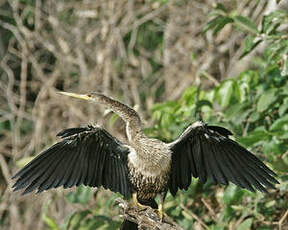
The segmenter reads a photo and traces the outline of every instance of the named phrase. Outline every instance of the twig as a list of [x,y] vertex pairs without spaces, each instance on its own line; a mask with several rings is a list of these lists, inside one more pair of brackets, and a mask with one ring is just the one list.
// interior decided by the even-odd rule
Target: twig
[[210,229],[197,215],[190,210],[189,210],[182,204],[180,204],[180,207],[193,217],[195,219],[199,222],[200,225],[204,227],[204,228],[209,230]]
[[7,163],[5,160],[5,157],[4,159],[3,155],[0,154],[0,168],[2,171],[4,177],[6,181],[8,186],[10,186],[10,182],[9,184],[11,176],[9,170]]
[[140,209],[137,207],[133,205],[131,205],[126,201],[120,198],[119,198],[115,200],[118,204],[121,210],[123,218],[130,221],[138,224],[138,229],[145,229],[166,230],[183,230],[183,228],[176,224],[172,219],[167,216],[164,216],[162,223],[157,214],[153,209],[148,207],[145,209]]
[[216,86],[219,86],[220,84],[220,83],[217,79],[207,72],[205,71],[201,71],[200,74],[201,75],[205,77],[212,82],[214,82],[212,83]]
[[282,226],[284,221],[288,219],[286,219],[288,216],[288,209],[287,209],[283,216],[281,218],[278,223],[279,229],[280,230],[282,230]]
[[201,198],[201,200],[203,203],[207,208],[213,219],[216,223],[218,222],[215,211],[213,209],[205,200],[204,198]]

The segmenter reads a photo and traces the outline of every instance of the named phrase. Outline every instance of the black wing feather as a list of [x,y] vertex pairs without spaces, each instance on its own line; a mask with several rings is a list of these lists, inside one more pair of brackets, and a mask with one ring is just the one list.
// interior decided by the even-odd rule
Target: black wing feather
[[232,133],[225,128],[217,126],[208,126],[202,122],[196,122],[186,129],[180,137],[169,145],[172,152],[172,157],[171,174],[169,184],[170,191],[174,196],[178,189],[187,189],[191,182],[191,174],[195,177],[199,177],[200,181],[204,183],[209,179],[214,183],[228,184],[229,181],[243,188],[253,191],[256,189],[262,192],[267,192],[267,188],[275,188],[274,184],[280,183],[273,177],[277,174],[270,169],[260,160],[250,152],[236,142],[228,138]]
[[[40,176],[44,174],[46,170],[48,170],[50,166],[51,166],[53,162],[48,160],[46,165],[44,162],[39,162],[39,165],[32,164],[28,164],[27,167],[31,166],[32,167],[28,169],[24,168],[25,169],[23,173],[21,171],[18,173],[22,179],[21,180],[17,180],[15,184],[13,186],[14,190],[18,190],[22,189],[30,184],[36,179]],[[16,176],[12,177],[15,178]]]
[[[247,179],[247,175],[249,175],[249,173],[246,166],[243,167],[241,159],[240,162],[239,160],[238,162],[237,156],[238,155],[233,153],[235,152],[229,152],[231,153],[227,153],[227,157],[230,158],[230,161],[233,166],[233,170],[234,169],[236,174],[240,177],[240,182],[241,186],[239,185],[241,188],[245,188],[251,191],[255,191],[251,185],[251,181],[249,181],[248,177]],[[243,162],[245,162],[245,159],[243,159],[242,158]]]
[[211,148],[214,162],[213,160],[212,165],[212,170],[218,182],[224,185],[226,185],[228,184],[228,180],[224,172],[221,167],[221,163],[219,157],[218,159],[217,150],[215,147],[216,145],[214,144],[210,146],[212,147]]
[[249,174],[254,177],[257,181],[262,182],[260,183],[264,185],[268,188],[272,188],[275,189],[275,186],[268,181],[271,180],[273,181],[273,183],[277,183],[277,181],[272,177],[264,171],[260,169],[257,167],[253,167],[250,162],[247,162],[246,164],[246,168],[245,165],[241,162],[246,162],[243,160],[241,161],[241,157],[237,158],[238,157],[231,153],[232,157],[234,155],[236,159],[239,163],[238,165],[239,165],[245,170],[247,174]]
[[189,145],[189,143],[186,143],[186,147],[188,152],[187,151],[188,155],[188,157],[190,164],[190,168],[192,173],[192,177],[193,175],[196,179],[198,176],[198,175],[195,159],[195,155],[193,153],[192,147],[193,146]]
[[13,178],[17,180],[13,187],[15,191],[25,188],[23,195],[34,191],[41,192],[48,189],[63,186],[66,188],[83,184],[88,186],[95,187],[101,186],[115,192],[119,192],[127,198],[132,194],[129,186],[128,179],[127,156],[130,149],[103,129],[97,127],[89,126],[84,128],[73,128],[64,130],[57,135],[63,139],[40,154],[16,174]]
[[207,177],[211,179],[212,183],[215,184],[217,183],[217,180],[214,174],[213,169],[213,165],[215,164],[213,157],[212,149],[211,148],[209,149],[208,145],[202,144],[203,152],[207,153],[206,156],[207,156],[205,162],[205,167],[207,171]]
[[204,148],[204,144],[203,144],[202,140],[198,140],[200,148],[199,150],[200,150],[198,154],[199,154],[200,161],[201,163],[199,165],[199,169],[198,169],[200,173],[200,177],[199,175],[200,180],[203,184],[206,183],[207,179],[207,177],[208,171],[206,166],[205,165],[206,159],[203,158],[208,154],[210,153],[205,151],[207,150]]
[[[51,163],[48,169],[42,172],[41,176],[40,176],[31,183],[30,188],[29,190],[27,189],[25,190],[25,194],[31,192],[37,188],[38,186],[38,190],[44,190],[50,188],[54,181],[52,178],[53,178],[53,174],[55,174],[55,170],[56,172],[58,168],[61,168],[61,162],[63,159],[65,155],[64,154],[59,156],[59,158],[55,162],[51,162]],[[33,183],[33,186],[31,186],[32,185]]]
[[[96,175],[98,174],[94,175],[94,168],[96,168],[96,157],[97,156],[93,157],[93,152],[86,148],[87,154],[87,158],[89,159],[88,164],[88,172],[84,182],[84,185],[88,185],[93,186],[93,179],[98,176]],[[97,152],[97,149],[94,150]]]
[[[37,156],[34,160],[27,164],[26,167],[21,170],[15,174],[12,178],[13,179],[14,179],[21,176],[27,172],[28,171],[34,170],[34,168],[40,168],[49,163],[49,160],[46,160],[51,154],[56,155],[58,150],[63,146],[63,143],[60,142],[54,145],[50,148]],[[50,154],[46,153],[48,152],[49,149]],[[14,185],[15,187],[15,184]]]
[[227,173],[228,180],[229,180],[233,183],[242,188],[244,188],[244,183],[242,183],[242,182],[244,178],[243,178],[241,173],[237,173],[236,169],[235,171],[235,166],[233,160],[231,162],[231,159],[227,153],[225,148],[224,146],[220,146],[222,147],[220,151],[221,151],[221,154],[220,154],[223,160],[223,164],[221,164],[225,167],[222,167],[227,169],[229,173]]
[[[201,159],[201,155],[200,157],[201,150],[200,141],[198,139],[194,138],[193,143],[192,147],[191,145],[192,151],[192,153],[194,157],[195,162],[196,170],[197,177],[200,177],[201,171],[201,166],[202,168],[201,162],[202,164]],[[172,163],[173,165],[173,162]]]

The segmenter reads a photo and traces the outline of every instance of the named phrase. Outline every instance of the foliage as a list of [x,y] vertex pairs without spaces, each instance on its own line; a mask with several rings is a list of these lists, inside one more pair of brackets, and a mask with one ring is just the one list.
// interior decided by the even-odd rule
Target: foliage
[[[221,4],[217,4],[216,8],[210,15],[214,17],[205,27],[204,32],[212,29],[215,36],[226,24],[231,23],[238,28],[253,35],[248,35],[244,42],[244,48],[241,57],[246,56],[262,42],[267,41],[262,57],[258,57],[255,70],[248,70],[243,72],[235,78],[226,80],[210,90],[203,90],[199,87],[193,86],[185,90],[179,101],[171,101],[155,105],[152,112],[153,118],[156,122],[154,128],[145,130],[148,134],[169,141],[173,140],[182,132],[184,127],[200,118],[208,123],[221,125],[231,130],[235,135],[236,140],[254,152],[259,157],[267,162],[280,176],[281,185],[278,192],[273,192],[267,196],[259,193],[254,194],[240,189],[233,185],[229,185],[225,189],[217,188],[213,185],[202,185],[196,179],[189,191],[180,194],[181,199],[180,203],[189,210],[193,210],[199,216],[203,216],[210,229],[225,229],[230,225],[234,229],[272,229],[271,220],[280,218],[280,216],[288,206],[284,200],[274,201],[279,195],[287,193],[288,185],[287,173],[288,169],[288,157],[287,153],[288,145],[288,81],[287,63],[288,45],[287,33],[277,30],[282,24],[287,23],[287,12],[281,11],[275,11],[263,17],[260,31],[252,20],[233,12],[228,13],[227,9]],[[169,214],[174,217],[187,229],[191,229],[195,220],[180,206],[178,199],[173,205],[169,204]],[[205,216],[206,211],[201,204],[197,207],[197,203],[201,203],[199,193],[206,199],[210,201],[212,206],[216,203],[218,208],[216,218]],[[267,223],[261,223],[261,219],[265,219]],[[213,193],[216,189],[220,192]]]
[[244,32],[249,34],[244,41],[244,48],[241,57],[242,59],[244,57],[257,47],[260,43],[266,42],[268,48],[264,50],[265,63],[266,67],[271,66],[280,62],[281,66],[280,70],[282,76],[288,76],[288,61],[287,57],[288,51],[288,38],[287,31],[281,29],[281,25],[287,24],[288,20],[288,14],[286,10],[277,10],[263,16],[262,20],[259,27],[248,17],[240,15],[238,12],[233,11],[229,12],[223,4],[218,3],[215,8],[210,14],[210,17],[214,17],[206,25],[203,30],[205,32],[209,30],[213,30],[213,35],[217,34],[227,24],[231,23],[237,28]]
[[[287,134],[288,128],[287,110],[288,90],[288,79],[285,77],[279,86],[277,78],[282,78],[279,68],[275,66],[273,71],[274,75],[270,77],[271,71],[255,71],[251,70],[243,72],[235,79],[229,79],[224,81],[218,86],[210,90],[202,90],[193,86],[186,90],[179,101],[171,101],[161,104],[155,105],[152,116],[156,121],[153,129],[148,129],[147,133],[159,138],[163,138],[168,141],[175,139],[182,132],[184,127],[197,120],[196,113],[206,122],[210,124],[217,124],[225,127],[231,130],[235,135],[238,142],[252,150],[256,155],[267,163],[277,172],[282,176],[279,194],[285,194],[288,189],[288,179],[285,175],[288,170],[288,157],[286,153],[288,148]],[[170,215],[175,216],[178,221],[187,229],[191,228],[193,222],[187,223],[182,223],[186,218],[185,214],[179,215],[183,210],[177,205],[184,202],[185,207],[191,208],[201,216],[207,211],[200,204],[199,209],[195,208],[195,203],[199,202],[199,196],[203,196],[215,205],[215,199],[219,203],[215,206],[223,207],[218,213],[217,221],[208,218],[207,222],[212,229],[223,229],[230,224],[235,224],[240,217],[246,220],[239,225],[237,229],[249,229],[253,222],[254,229],[270,225],[261,224],[260,219],[270,220],[277,217],[281,211],[287,209],[287,203],[283,202],[275,202],[275,196],[278,196],[278,192],[273,192],[269,195],[265,195],[258,193],[254,194],[250,192],[242,190],[231,184],[223,190],[213,185],[201,185],[196,179],[193,186],[197,186],[197,192],[190,191],[182,193],[183,199],[175,202],[171,209]],[[178,207],[180,213],[173,214]],[[213,193],[216,189],[219,193]],[[267,82],[268,77],[271,81]],[[271,212],[273,209],[273,216]]]
[[76,210],[70,213],[61,223],[57,223],[53,217],[48,215],[47,212],[49,207],[53,202],[53,200],[49,200],[45,205],[42,212],[42,218],[46,225],[52,230],[91,230],[98,229],[113,230],[118,228],[120,221],[114,219],[109,216],[113,215],[117,215],[119,211],[117,207],[114,207],[114,201],[119,194],[114,194],[110,196],[101,192],[96,191],[94,194],[94,199],[97,199],[97,205],[92,207],[90,202],[92,198],[92,189],[84,186],[80,186],[74,191],[69,192],[65,195],[66,201],[64,202],[72,203],[78,206]]

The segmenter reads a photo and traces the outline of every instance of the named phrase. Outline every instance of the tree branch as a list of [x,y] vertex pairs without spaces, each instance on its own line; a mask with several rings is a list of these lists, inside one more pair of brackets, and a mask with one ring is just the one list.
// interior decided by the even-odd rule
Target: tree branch
[[181,227],[176,223],[169,217],[165,215],[162,222],[161,221],[155,210],[149,207],[142,209],[130,204],[126,201],[120,198],[116,198],[116,202],[119,206],[121,211],[121,216],[125,219],[138,224],[138,229],[141,230],[147,229],[164,230],[183,230],[183,228]]

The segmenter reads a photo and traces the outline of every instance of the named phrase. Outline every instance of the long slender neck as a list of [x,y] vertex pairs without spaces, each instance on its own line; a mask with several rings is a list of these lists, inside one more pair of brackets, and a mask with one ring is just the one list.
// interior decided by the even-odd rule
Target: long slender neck
[[135,110],[124,104],[109,97],[102,94],[98,94],[94,96],[98,97],[97,98],[97,102],[104,105],[108,107],[114,112],[117,114],[125,121],[126,125],[126,133],[128,138],[130,142],[134,142],[136,141],[138,136],[142,135],[141,120],[138,114]]

